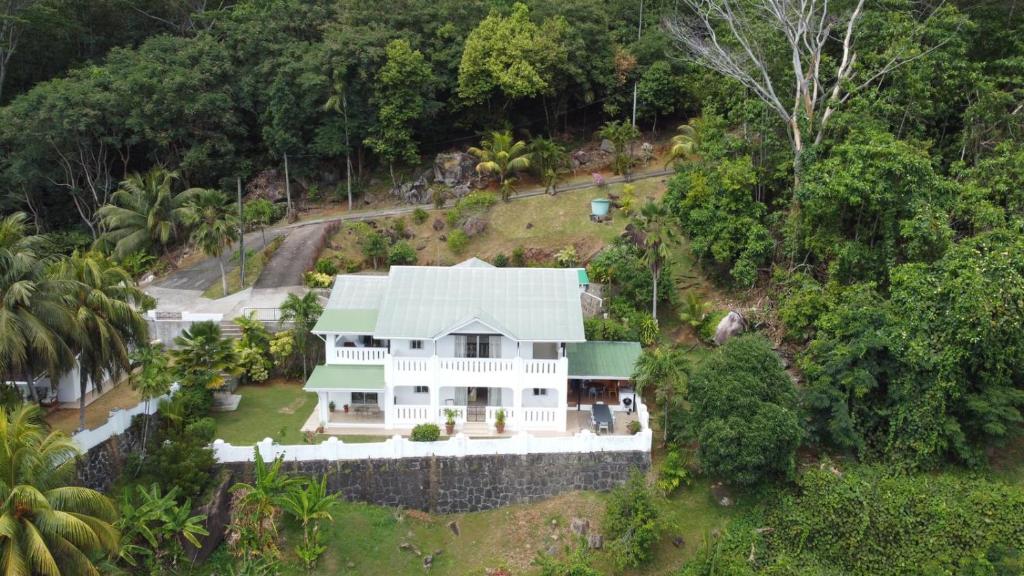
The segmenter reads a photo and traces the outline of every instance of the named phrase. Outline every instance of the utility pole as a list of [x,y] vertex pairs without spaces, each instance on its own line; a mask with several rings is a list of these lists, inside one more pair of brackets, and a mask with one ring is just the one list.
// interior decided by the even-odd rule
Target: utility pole
[[[632,119],[632,126],[636,128],[637,110],[638,84],[638,79],[634,79]],[[638,29],[638,41],[642,38],[642,33],[644,0],[640,0],[640,7]]]
[[245,226],[242,199],[242,189],[240,176],[237,179],[237,197],[239,216],[239,221],[240,235],[239,239],[240,259],[240,288],[245,289],[245,251],[244,242]]
[[352,212],[352,198],[351,175],[352,168],[350,142],[349,135],[349,124],[347,106],[347,98],[346,91],[342,91],[342,100],[345,131],[346,163],[346,182],[348,206],[348,211]]
[[290,190],[290,185],[289,170],[288,157],[285,151],[284,156],[285,184],[288,216],[289,220],[290,220],[293,213],[292,206],[292,202]]

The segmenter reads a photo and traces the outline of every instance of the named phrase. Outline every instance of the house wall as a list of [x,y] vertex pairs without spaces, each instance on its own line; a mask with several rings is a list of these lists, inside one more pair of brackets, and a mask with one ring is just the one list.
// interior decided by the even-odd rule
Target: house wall
[[429,392],[423,392],[419,393],[415,392],[415,387],[411,386],[398,386],[393,389],[393,394],[395,398],[395,404],[400,405],[429,405],[430,401]]
[[523,400],[522,405],[525,407],[547,407],[554,408],[559,406],[559,394],[565,393],[555,389],[548,388],[546,394],[540,395],[534,395],[533,389],[526,389],[523,393]]
[[[328,403],[332,401],[335,403],[336,409],[341,410],[343,406],[347,404],[351,405],[351,392],[345,391],[343,392],[327,392]],[[384,408],[384,404],[385,390],[377,391],[378,399],[377,405],[382,411]]]

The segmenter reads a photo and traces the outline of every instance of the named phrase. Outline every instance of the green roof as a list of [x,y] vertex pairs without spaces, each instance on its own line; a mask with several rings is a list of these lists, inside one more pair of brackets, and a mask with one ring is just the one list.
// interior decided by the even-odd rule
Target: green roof
[[370,309],[325,309],[313,329],[313,333],[339,333],[362,334],[373,334],[379,311]]
[[634,370],[634,366],[641,353],[641,345],[635,342],[590,341],[588,342],[567,344],[566,351],[569,367],[569,378],[607,379],[626,380],[631,379]]
[[341,390],[374,391],[384,390],[385,386],[384,375],[384,367],[380,365],[320,365],[315,367],[304,387],[305,391],[336,391]]
[[586,269],[582,268],[578,270],[578,279],[580,285],[589,285],[590,283],[589,277]]

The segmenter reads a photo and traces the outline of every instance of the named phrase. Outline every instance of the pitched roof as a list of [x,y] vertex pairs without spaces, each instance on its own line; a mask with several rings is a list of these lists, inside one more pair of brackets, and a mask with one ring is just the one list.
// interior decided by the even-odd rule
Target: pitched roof
[[626,380],[631,379],[635,364],[641,353],[641,345],[636,342],[590,341],[578,343],[571,343],[566,345],[566,355],[568,359],[569,378],[585,378],[619,380]]
[[476,318],[496,328],[516,340],[579,342],[584,340],[578,271],[574,269],[529,268],[436,267],[396,266],[391,268],[389,279],[378,308],[379,312],[374,336],[378,338],[408,338],[427,339],[438,338]]
[[337,276],[325,309],[377,309],[389,280],[389,276],[373,275],[346,274]]
[[384,367],[380,365],[318,365],[314,369],[303,389],[309,391],[349,390],[364,391],[371,391],[384,390]]
[[476,257],[472,257],[464,261],[454,265],[453,267],[487,268],[492,268],[496,267],[487,262]]
[[372,334],[375,328],[378,315],[378,311],[374,309],[335,309],[326,308],[311,331],[317,334],[328,333],[361,334]]

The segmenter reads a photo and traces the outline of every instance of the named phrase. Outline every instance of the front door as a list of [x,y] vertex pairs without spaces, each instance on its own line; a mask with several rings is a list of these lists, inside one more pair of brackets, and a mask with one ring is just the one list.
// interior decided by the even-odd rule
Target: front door
[[485,387],[470,387],[468,390],[467,413],[466,420],[469,422],[486,422],[486,407],[488,403],[488,393],[489,389]]

